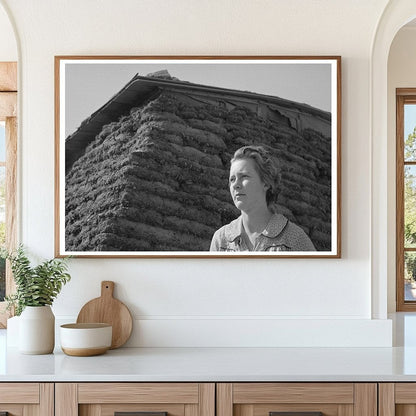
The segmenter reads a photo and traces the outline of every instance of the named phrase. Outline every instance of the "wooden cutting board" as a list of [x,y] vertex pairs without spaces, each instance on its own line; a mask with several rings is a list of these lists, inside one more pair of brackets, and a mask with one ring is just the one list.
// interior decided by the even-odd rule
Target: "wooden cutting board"
[[107,323],[112,325],[112,340],[111,349],[117,348],[121,346],[127,341],[131,334],[132,330],[132,317],[127,307],[120,301],[113,297],[113,293],[115,284],[111,281],[103,281],[101,284],[101,296],[90,301],[85,304],[80,311],[77,318],[77,323]]

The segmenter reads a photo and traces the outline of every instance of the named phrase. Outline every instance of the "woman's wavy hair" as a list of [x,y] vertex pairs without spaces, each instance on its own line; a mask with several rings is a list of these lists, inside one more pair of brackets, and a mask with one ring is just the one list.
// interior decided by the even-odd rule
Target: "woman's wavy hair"
[[276,207],[278,195],[280,191],[280,177],[281,179],[280,171],[271,153],[264,147],[251,145],[242,147],[236,150],[230,162],[232,163],[237,160],[244,159],[252,159],[255,164],[255,168],[261,179],[268,187],[266,194],[266,202],[268,207],[274,212]]

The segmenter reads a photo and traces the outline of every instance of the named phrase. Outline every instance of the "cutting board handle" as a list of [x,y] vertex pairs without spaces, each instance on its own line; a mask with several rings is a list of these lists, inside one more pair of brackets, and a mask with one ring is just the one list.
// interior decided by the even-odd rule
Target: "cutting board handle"
[[110,281],[102,281],[101,284],[101,297],[110,298],[114,297],[113,296],[114,286],[115,286],[114,282]]

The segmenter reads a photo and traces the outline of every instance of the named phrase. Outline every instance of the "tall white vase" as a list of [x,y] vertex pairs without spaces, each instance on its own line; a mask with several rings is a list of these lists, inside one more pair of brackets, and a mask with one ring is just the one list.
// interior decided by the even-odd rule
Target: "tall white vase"
[[24,354],[48,354],[53,352],[55,339],[55,318],[50,306],[26,306],[21,315],[19,321],[19,351]]

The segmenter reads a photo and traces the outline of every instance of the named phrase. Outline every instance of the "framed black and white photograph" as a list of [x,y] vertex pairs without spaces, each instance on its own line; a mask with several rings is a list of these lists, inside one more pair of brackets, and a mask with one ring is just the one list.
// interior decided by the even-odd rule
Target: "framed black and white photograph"
[[340,257],[341,225],[340,201],[341,169],[341,58],[330,56],[173,57],[57,56],[55,60],[55,139],[56,161],[55,253],[57,257],[70,255],[84,257],[286,257],[305,258]]

